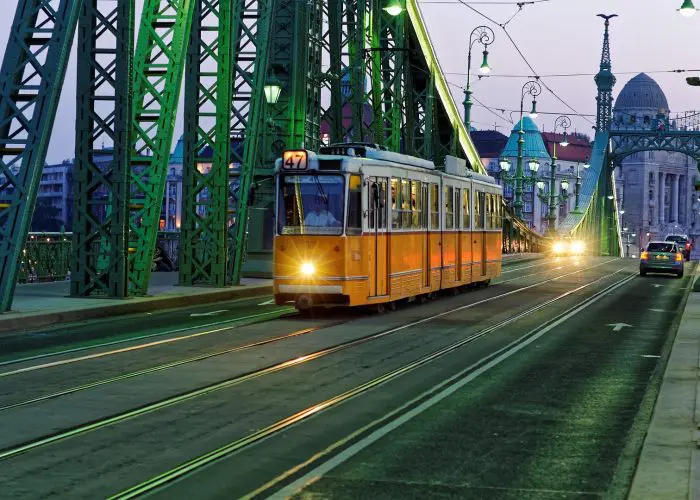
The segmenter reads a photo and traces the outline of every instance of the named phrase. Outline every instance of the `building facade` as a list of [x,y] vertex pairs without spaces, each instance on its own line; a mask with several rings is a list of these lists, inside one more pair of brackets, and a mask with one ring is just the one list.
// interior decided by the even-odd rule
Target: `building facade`
[[[616,170],[616,180],[620,205],[625,212],[621,215],[622,225],[631,233],[637,234],[641,244],[652,239],[662,239],[670,233],[697,234],[700,220],[693,209],[695,180],[699,177],[695,161],[682,153],[661,151],[642,151],[623,158],[621,165]],[[618,96],[614,107],[612,128],[620,130],[648,130],[652,128],[675,129],[675,123],[670,120],[670,110],[665,94],[656,82],[646,74],[640,73],[625,85]]]

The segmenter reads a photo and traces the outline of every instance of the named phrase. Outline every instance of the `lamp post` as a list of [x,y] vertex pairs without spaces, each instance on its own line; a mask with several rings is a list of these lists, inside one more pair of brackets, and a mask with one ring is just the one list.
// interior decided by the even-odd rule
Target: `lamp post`
[[[521,192],[524,185],[536,184],[539,186],[540,181],[538,181],[536,175],[539,169],[540,165],[539,161],[535,158],[531,158],[528,162],[528,168],[531,174],[530,176],[524,176],[521,165],[520,174],[517,170],[513,175],[509,173],[512,165],[511,161],[506,158],[500,160],[499,165],[501,170],[500,177],[503,181],[504,185],[516,186],[519,184],[521,187]],[[516,214],[518,217],[522,217],[522,213]],[[522,158],[520,158],[520,163],[522,163]],[[522,202],[520,206],[522,207]]]
[[472,104],[471,97],[472,93],[470,85],[471,64],[472,50],[473,45],[477,42],[481,43],[484,47],[483,54],[483,60],[479,70],[482,74],[486,74],[490,72],[490,68],[488,64],[488,52],[487,48],[494,40],[494,33],[491,28],[482,25],[477,27],[471,32],[470,37],[468,53],[467,84],[464,92],[465,94],[464,106],[465,112],[464,122],[468,133],[470,133],[471,123],[471,110]]
[[[581,164],[577,162],[576,169],[576,173],[575,180],[576,178],[575,187],[575,207],[572,213],[578,214],[582,213],[580,209],[580,194],[581,182],[582,178],[580,174]],[[589,168],[590,166],[588,158],[587,158],[583,165],[584,170]]]
[[523,114],[524,99],[526,94],[533,96],[532,107],[530,114],[531,118],[537,118],[536,102],[536,98],[541,92],[541,86],[536,80],[530,80],[524,84],[521,91],[520,112],[519,118],[520,124],[518,134],[517,165],[515,175],[515,190],[514,205],[515,213],[518,218],[522,218],[522,211],[523,203],[522,199],[523,189],[523,147],[524,143]]
[[568,198],[567,191],[568,185],[568,181],[564,180],[561,183],[563,194],[556,195],[556,164],[557,156],[556,147],[557,149],[556,134],[557,128],[561,127],[564,131],[562,140],[559,144],[563,147],[568,146],[567,135],[567,130],[571,125],[571,120],[566,116],[559,116],[555,121],[553,130],[554,136],[553,152],[550,171],[549,182],[549,199],[542,194],[542,189],[538,190],[538,196],[543,203],[548,203],[549,208],[547,217],[548,223],[548,229],[549,233],[554,233],[556,229],[556,225],[557,215],[556,210],[560,201]]

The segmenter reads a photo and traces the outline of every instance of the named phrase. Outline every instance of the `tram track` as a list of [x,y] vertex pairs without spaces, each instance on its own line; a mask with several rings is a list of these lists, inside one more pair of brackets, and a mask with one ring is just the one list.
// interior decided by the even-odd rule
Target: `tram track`
[[[181,341],[229,331],[233,327],[243,327],[258,323],[258,321],[248,322],[243,321],[250,319],[267,317],[278,313],[278,317],[271,319],[278,319],[286,317],[294,317],[295,309],[291,307],[282,310],[272,311],[195,326],[182,328],[146,335],[88,346],[31,356],[0,362],[0,367],[30,362],[36,360],[65,355],[105,347],[170,335],[198,329],[224,325],[230,325],[224,327],[212,329],[172,338],[97,353],[40,364],[8,371],[0,372],[0,378],[69,364],[84,361],[170,344]],[[540,275],[541,273],[535,272],[496,282],[493,284],[502,284]],[[561,270],[565,266],[559,266],[548,270],[553,271]],[[532,267],[532,266],[524,266],[516,270]],[[539,263],[534,266],[539,266],[547,263]],[[259,322],[269,321],[267,318]],[[242,325],[234,323],[244,322]],[[336,325],[334,323],[325,327]]]
[[[124,500],[154,492],[217,461],[237,453],[257,443],[274,436],[320,413],[331,409],[447,355],[491,333],[495,332],[548,306],[624,271],[620,270],[579,286],[533,306],[509,318],[487,327],[350,389],[279,420],[270,425],[184,463],[168,471],[120,492],[109,498]],[[558,325],[608,294],[633,280],[637,274],[629,274],[603,289],[571,306],[539,326],[529,331],[502,348],[484,357],[470,366],[379,419],[371,422],[330,447],[246,496],[252,498],[270,490],[321,459],[327,460],[350,443],[380,427],[384,427],[409,416],[440,400],[526,346]],[[293,487],[303,481],[293,482]]]
[[[129,420],[205,395],[296,366],[365,344],[448,315],[529,290],[538,286],[555,281],[611,263],[618,259],[610,259],[589,267],[579,269],[500,294],[434,314],[421,319],[341,343],[307,354],[217,382],[156,401],[107,417],[59,431],[0,451],[0,461],[5,460],[48,445]],[[611,275],[607,275],[575,289],[564,293],[557,300],[568,296]],[[30,404],[31,401],[17,403],[14,407]],[[534,312],[544,306],[538,305],[528,311]],[[612,274],[617,274],[620,270]]]

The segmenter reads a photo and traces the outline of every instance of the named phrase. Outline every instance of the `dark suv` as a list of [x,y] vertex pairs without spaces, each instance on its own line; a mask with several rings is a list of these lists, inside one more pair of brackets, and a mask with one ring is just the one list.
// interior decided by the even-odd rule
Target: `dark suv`
[[692,248],[692,244],[689,239],[687,235],[668,235],[664,241],[671,241],[676,243],[678,248],[681,252],[686,260],[689,261]]

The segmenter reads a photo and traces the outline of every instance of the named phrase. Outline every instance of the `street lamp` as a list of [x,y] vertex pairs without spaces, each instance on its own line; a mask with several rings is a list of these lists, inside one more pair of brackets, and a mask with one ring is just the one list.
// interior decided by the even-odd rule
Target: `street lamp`
[[560,183],[561,188],[563,192],[556,194],[556,175],[557,147],[556,134],[557,128],[561,127],[564,131],[563,137],[560,144],[564,148],[568,143],[566,139],[567,134],[567,130],[571,125],[571,121],[568,116],[563,115],[558,117],[555,121],[553,131],[554,138],[553,149],[549,180],[549,199],[542,191],[538,191],[538,196],[543,203],[548,204],[549,207],[547,219],[549,232],[554,233],[556,228],[557,212],[557,208],[560,202],[568,199],[568,195],[567,190],[569,185],[568,181],[564,180]]
[[[580,174],[581,164],[577,163],[576,167],[575,186],[575,207],[572,213],[576,213],[578,214],[582,213],[580,209],[580,194],[581,182],[582,178]],[[590,166],[589,162],[587,158],[583,165],[584,170],[589,168]]]
[[465,91],[465,98],[464,102],[465,114],[464,122],[468,133],[470,133],[471,123],[471,110],[472,104],[471,97],[472,93],[470,85],[471,61],[473,45],[477,42],[481,43],[484,47],[483,54],[483,60],[479,70],[482,74],[486,74],[490,72],[490,68],[488,64],[488,52],[487,48],[494,40],[494,34],[491,28],[484,26],[478,26],[471,32],[470,37],[468,53],[467,84]]
[[[523,171],[523,147],[524,143],[523,114],[524,99],[527,94],[533,96],[533,104],[530,116],[536,116],[536,98],[541,92],[541,86],[536,80],[530,80],[524,84],[521,91],[520,112],[520,124],[518,133],[517,164],[515,175],[515,190],[514,205],[515,213],[518,218],[522,218],[523,200],[522,202],[524,172]],[[530,165],[531,171],[536,172],[539,167],[539,162],[534,169]]]
[[266,102],[273,105],[277,103],[279,99],[282,89],[282,84],[276,77],[273,72],[268,78],[265,83],[264,88],[264,93]]
[[686,18],[690,17],[694,15],[696,11],[696,9],[692,1],[693,0],[684,0],[681,6],[678,10],[682,16],[686,17]]
[[404,9],[399,0],[394,0],[390,2],[388,6],[384,7],[383,11],[384,10],[391,16],[397,16],[402,13]]

